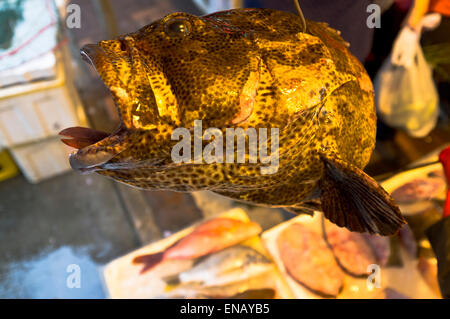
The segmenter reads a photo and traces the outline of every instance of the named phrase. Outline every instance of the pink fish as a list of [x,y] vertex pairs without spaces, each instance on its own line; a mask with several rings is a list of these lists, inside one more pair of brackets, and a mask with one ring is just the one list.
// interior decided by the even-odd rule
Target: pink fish
[[342,289],[344,280],[344,275],[336,262],[333,254],[322,237],[318,233],[299,223],[294,223],[285,228],[279,235],[277,239],[277,245],[280,257],[285,267],[287,273],[300,284],[316,294],[325,297],[336,297]]
[[138,264],[145,264],[140,273],[144,273],[163,261],[168,260],[173,260],[194,259],[218,251],[227,247],[232,246],[244,240],[257,235],[262,231],[261,227],[256,223],[252,222],[246,222],[231,218],[216,218],[207,221],[199,225],[189,234],[176,242],[165,250],[157,253],[138,256],[133,259],[133,263]]
[[367,267],[371,264],[376,264],[376,258],[372,249],[361,234],[348,231],[347,229],[341,228],[330,223],[326,228],[326,240],[333,252],[339,265],[349,273],[355,276],[368,276]]

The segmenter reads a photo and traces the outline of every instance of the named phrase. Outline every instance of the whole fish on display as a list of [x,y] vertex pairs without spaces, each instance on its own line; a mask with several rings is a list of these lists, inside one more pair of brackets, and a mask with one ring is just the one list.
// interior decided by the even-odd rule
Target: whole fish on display
[[[367,276],[370,274],[367,270],[369,265],[375,264],[379,263],[374,249],[366,239],[363,234],[348,231],[347,229],[339,227],[323,220],[323,227],[324,239],[332,250],[338,264],[348,273],[354,276],[361,277]],[[387,241],[387,247],[389,247],[389,239],[386,237],[381,237]]]
[[344,282],[344,274],[337,263],[332,252],[321,235],[299,223],[295,223],[288,226],[279,234],[276,242],[280,258],[288,274],[300,284],[317,294],[324,297],[336,297],[342,290]]
[[228,248],[207,256],[192,268],[179,274],[177,278],[180,284],[198,284],[204,286],[221,286],[255,277],[274,269],[274,264],[266,257],[254,249],[246,246],[239,245]]
[[174,260],[193,259],[207,255],[236,244],[247,239],[257,235],[262,231],[261,227],[256,223],[250,221],[246,222],[232,218],[219,217],[204,222],[196,227],[193,231],[170,246],[163,251],[151,254],[147,254],[138,256],[133,259],[133,263],[138,264],[143,264],[143,267],[140,273],[144,273],[166,260]]
[[[295,14],[269,9],[234,9],[199,17],[185,13],[173,13],[132,33],[83,47],[82,56],[93,65],[112,94],[121,119],[120,124],[112,134],[79,127],[65,129],[59,134],[68,137],[62,141],[80,150],[69,156],[72,168],[83,173],[95,172],[139,188],[184,191],[208,190],[238,200],[258,205],[285,208],[295,213],[321,209],[329,221],[354,231],[385,235],[395,234],[404,222],[396,204],[380,185],[362,171],[368,162],[375,145],[376,118],[371,80],[362,65],[350,52],[340,33],[324,23],[305,20]],[[202,129],[215,128],[225,136],[227,128],[266,129],[270,133],[265,144],[279,146],[271,149],[269,158],[277,158],[276,166],[262,161],[253,161],[246,146],[244,163],[221,161],[207,163],[204,159],[197,162],[195,123],[200,120]],[[190,162],[173,162],[172,151],[179,142],[172,134],[176,128],[185,128],[191,134]],[[205,140],[200,140],[200,147],[211,145]]]

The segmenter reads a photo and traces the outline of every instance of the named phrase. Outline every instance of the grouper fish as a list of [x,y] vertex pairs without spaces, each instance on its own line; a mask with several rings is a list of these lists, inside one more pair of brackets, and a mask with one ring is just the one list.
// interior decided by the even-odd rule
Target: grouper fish
[[[69,157],[72,168],[83,173],[96,172],[137,188],[182,191],[208,190],[238,200],[259,205],[284,208],[297,213],[320,209],[331,222],[354,231],[385,235],[396,233],[404,222],[397,206],[388,194],[362,170],[368,162],[375,145],[376,123],[372,83],[361,63],[349,52],[347,44],[334,29],[323,23],[300,19],[298,15],[270,9],[234,9],[199,17],[185,13],[173,13],[132,33],[83,47],[80,54],[93,65],[112,94],[120,116],[120,125],[112,134],[79,127],[63,130],[60,134],[67,137],[64,142],[79,149]],[[276,138],[278,148],[269,152],[278,155],[278,165],[271,174],[262,174],[263,161],[251,162],[249,147],[245,151],[245,162],[175,162],[171,155],[178,142],[171,134],[178,128],[184,128],[191,132],[199,119],[203,129],[216,128],[224,135],[227,128],[278,130],[278,136],[267,136],[268,146]],[[203,139],[202,146],[209,143]],[[194,153],[194,147],[188,151]]]

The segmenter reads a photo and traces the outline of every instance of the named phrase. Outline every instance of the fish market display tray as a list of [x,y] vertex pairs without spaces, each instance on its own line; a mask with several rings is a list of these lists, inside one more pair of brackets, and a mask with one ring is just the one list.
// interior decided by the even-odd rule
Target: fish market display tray
[[[385,266],[380,268],[380,288],[368,285],[365,277],[356,277],[345,273],[344,276],[342,289],[337,296],[337,298],[360,298],[364,299],[385,298],[440,298],[426,283],[417,269],[417,260],[410,255],[401,247],[400,252],[403,263],[403,267],[389,267]],[[304,299],[319,299],[324,297],[312,291],[301,284],[290,275],[286,269],[285,265],[281,258],[277,243],[278,236],[289,226],[298,223],[317,233],[323,238],[322,214],[316,211],[313,217],[306,215],[298,216],[273,228],[268,230],[262,234],[262,240],[289,286],[295,298]]]
[[[226,297],[243,294],[247,291],[264,291],[269,289],[274,291],[274,298],[289,298],[293,297],[286,283],[282,278],[275,265],[271,262],[271,268],[268,272],[258,276],[226,285],[213,287],[184,290],[172,290],[166,279],[183,272],[190,270],[194,265],[194,260],[166,260],[146,272],[141,273],[142,265],[133,263],[135,257],[164,251],[182,238],[193,232],[197,225],[194,225],[157,242],[147,245],[109,263],[102,268],[104,286],[108,296],[114,298],[203,298],[207,292],[209,296]],[[258,235],[245,239],[239,244],[253,249],[270,259]],[[249,218],[242,208],[234,208],[213,218],[232,218],[245,222],[249,222]]]
[[396,175],[382,183],[383,187],[391,194],[398,204],[403,215],[409,216],[419,214],[433,207],[441,208],[439,204],[445,201],[447,187],[442,166],[440,163],[431,165],[407,171],[401,173]]

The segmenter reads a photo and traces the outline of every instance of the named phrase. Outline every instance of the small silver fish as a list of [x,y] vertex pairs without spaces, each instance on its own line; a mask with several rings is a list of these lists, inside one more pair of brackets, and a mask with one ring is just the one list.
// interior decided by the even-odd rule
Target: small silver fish
[[273,263],[267,258],[256,250],[246,246],[234,246],[210,255],[191,269],[179,274],[178,278],[181,285],[186,284],[198,284],[204,287],[215,286],[221,286],[240,281],[249,279],[250,277],[254,277],[273,269]]

